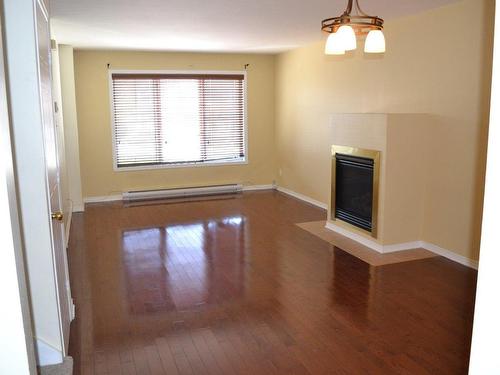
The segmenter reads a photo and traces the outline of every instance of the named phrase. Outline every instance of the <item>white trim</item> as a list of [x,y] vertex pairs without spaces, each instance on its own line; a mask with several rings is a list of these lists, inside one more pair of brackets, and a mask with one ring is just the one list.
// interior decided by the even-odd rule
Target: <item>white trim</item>
[[84,206],[85,205],[75,205],[73,208],[73,213],[78,213],[83,212],[85,211]]
[[66,214],[69,216],[66,224],[64,230],[64,241],[65,249],[67,249],[69,245],[69,241],[70,231],[71,227],[73,210],[72,209]]
[[402,251],[421,248],[423,247],[421,241],[411,241],[413,242],[399,243],[400,244],[383,245],[383,253],[388,253]]
[[423,241],[421,241],[422,246],[421,247],[451,260],[473,269],[478,269],[478,261],[465,257],[447,249],[445,249],[434,244]]
[[291,196],[298,199],[306,202],[318,207],[326,210],[328,209],[328,205],[327,204],[314,199],[305,195],[296,192],[286,188],[280,186],[276,186],[275,189],[278,191]]
[[245,149],[244,150],[245,163],[248,164],[249,162],[249,134],[248,130],[249,126],[248,121],[248,82],[247,71],[246,69],[242,72],[244,76],[243,85],[244,94],[243,103],[243,108],[244,130],[243,128],[244,145]]
[[164,169],[188,168],[211,167],[217,167],[239,165],[248,165],[249,163],[246,158],[243,160],[229,161],[215,162],[217,161],[209,162],[195,162],[185,163],[163,164],[139,166],[122,167],[114,169],[115,172],[124,172],[149,170]]
[[387,245],[383,245],[339,226],[331,222],[327,222],[325,226],[328,229],[340,234],[365,246],[373,250],[383,254],[400,251],[422,248],[468,267],[476,269],[478,268],[478,262],[460,255],[452,251],[440,247],[434,244],[423,241],[415,241],[411,242]]
[[[242,71],[204,70],[132,70],[108,69],[108,93],[110,106],[112,147],[113,165],[113,172],[119,172],[179,168],[206,167],[226,166],[237,165],[245,165],[249,164],[248,129],[248,111],[247,106],[248,96],[247,73],[246,69]],[[222,161],[179,163],[142,166],[118,167],[117,160],[115,130],[115,125],[112,76],[113,73],[122,74],[197,74],[241,75],[244,75],[243,84],[243,114],[244,122],[243,126],[244,150],[244,158],[233,161]]]
[[[116,147],[115,124],[115,113],[113,97],[113,85],[112,76],[113,70],[108,68],[108,92],[110,111],[111,123],[110,121],[111,131],[112,150],[113,166],[113,170],[116,171],[117,167]],[[84,202],[85,204],[85,197]]]
[[[384,245],[363,236],[359,234],[351,232],[351,231],[327,220],[325,228],[333,231],[341,235],[359,243],[381,254],[389,252],[384,249]],[[401,247],[403,246],[397,246],[398,250],[391,250],[393,251],[404,250],[408,250]]]
[[37,350],[37,355],[38,359],[37,364],[39,366],[55,365],[63,362],[63,354],[58,350],[39,338],[36,338],[35,343]]
[[271,190],[275,189],[274,185],[270,184],[268,185],[251,185],[243,186],[242,190],[245,192],[246,191],[254,191],[267,190]]
[[107,196],[101,196],[85,197],[84,196],[83,201],[86,205],[86,203],[99,203],[103,202],[120,201],[122,200],[122,195],[111,195]]
[[76,308],[73,297],[72,299],[71,297],[70,312],[70,320],[73,321],[76,317]]

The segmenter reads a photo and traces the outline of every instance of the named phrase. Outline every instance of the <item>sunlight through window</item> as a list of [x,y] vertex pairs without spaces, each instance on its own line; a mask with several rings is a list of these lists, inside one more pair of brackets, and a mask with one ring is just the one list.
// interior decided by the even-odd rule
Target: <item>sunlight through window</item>
[[156,74],[112,73],[113,124],[115,168],[131,168],[158,167],[214,163],[246,162],[245,109],[245,74]]

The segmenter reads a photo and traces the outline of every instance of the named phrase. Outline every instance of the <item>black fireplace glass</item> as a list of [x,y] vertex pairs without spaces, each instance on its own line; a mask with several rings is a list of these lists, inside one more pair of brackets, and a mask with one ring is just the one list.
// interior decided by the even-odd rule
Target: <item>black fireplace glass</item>
[[373,182],[374,174],[374,160],[367,158],[341,154],[336,154],[335,159],[336,176],[335,181],[335,217],[365,230],[372,231]]

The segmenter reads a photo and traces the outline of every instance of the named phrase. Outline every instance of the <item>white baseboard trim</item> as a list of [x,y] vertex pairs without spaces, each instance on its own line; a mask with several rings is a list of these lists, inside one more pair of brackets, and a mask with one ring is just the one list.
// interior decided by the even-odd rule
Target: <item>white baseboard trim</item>
[[320,208],[327,210],[328,208],[328,204],[319,201],[302,194],[296,192],[286,188],[278,186],[274,188],[278,191],[296,198],[300,200],[304,201]]
[[104,202],[121,201],[122,199],[122,195],[112,195],[108,196],[100,196],[88,197],[84,197],[83,200],[84,204],[89,203],[99,203]]
[[461,264],[471,268],[478,269],[478,262],[457,254],[456,253],[433,244],[423,241],[417,241],[388,245],[384,245],[352,232],[331,222],[327,222],[325,226],[328,229],[336,232],[373,250],[383,254],[400,251],[422,248]]
[[39,338],[36,338],[35,343],[37,350],[36,349],[37,355],[37,360],[38,358],[37,364],[40,366],[55,365],[63,362],[63,356],[62,352],[58,350]]
[[85,208],[84,210],[84,204],[80,204],[82,205],[74,205],[73,208],[73,213],[77,213],[84,212]]
[[253,185],[243,186],[242,190],[245,192],[246,191],[250,191],[269,190],[273,190],[274,188],[275,187],[271,184],[267,184],[269,185]]
[[386,245],[381,244],[375,241],[365,237],[361,235],[350,231],[334,223],[327,221],[325,227],[330,230],[334,231],[361,244],[371,249],[383,254],[400,251],[408,250],[422,247],[421,246],[421,241],[416,241],[396,244]]
[[447,258],[451,260],[473,269],[478,269],[479,262],[463,256],[456,253],[447,249],[445,249],[434,244],[423,241],[421,241],[421,247],[425,249]]

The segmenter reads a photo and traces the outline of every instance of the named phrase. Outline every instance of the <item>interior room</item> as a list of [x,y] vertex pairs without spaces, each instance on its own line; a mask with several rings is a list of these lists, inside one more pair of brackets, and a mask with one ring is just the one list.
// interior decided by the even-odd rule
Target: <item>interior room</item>
[[495,192],[500,188],[498,116],[498,49],[495,45],[495,0],[331,0],[262,2],[177,0],[2,0],[1,19],[0,109],[2,142],[0,194],[2,273],[6,307],[0,330],[6,334],[0,353],[0,374],[195,374],[457,374],[500,374],[500,363],[494,350],[500,327],[495,314],[500,302],[494,297],[500,278],[494,266],[498,262],[496,218],[500,202]]

